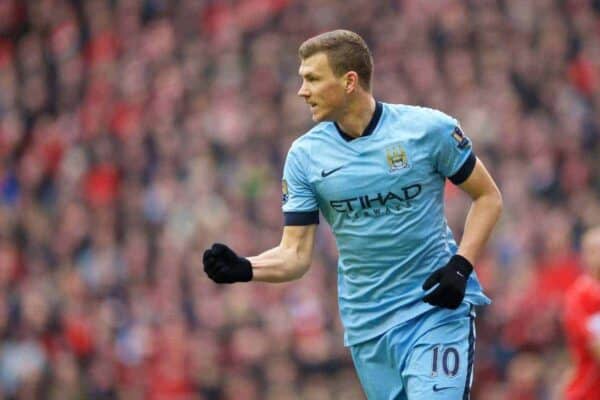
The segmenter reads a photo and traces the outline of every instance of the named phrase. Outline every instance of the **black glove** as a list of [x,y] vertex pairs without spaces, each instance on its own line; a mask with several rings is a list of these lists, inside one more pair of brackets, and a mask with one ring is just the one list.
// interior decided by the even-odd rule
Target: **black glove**
[[251,262],[247,259],[236,255],[236,253],[227,246],[216,242],[210,249],[205,250],[203,257],[204,271],[214,282],[219,283],[247,282],[251,280],[253,276]]
[[427,278],[422,287],[426,291],[432,288],[435,284],[440,283],[434,290],[423,298],[424,301],[432,305],[452,309],[456,309],[461,304],[464,297],[468,278],[474,268],[467,259],[457,254],[452,256],[445,266],[436,270]]

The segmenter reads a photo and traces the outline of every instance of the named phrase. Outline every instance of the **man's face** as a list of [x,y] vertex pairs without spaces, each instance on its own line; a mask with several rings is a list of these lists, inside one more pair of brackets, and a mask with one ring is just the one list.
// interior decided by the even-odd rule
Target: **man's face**
[[299,68],[299,74],[302,79],[302,85],[297,94],[303,98],[310,107],[313,121],[318,122],[329,120],[335,120],[339,118],[340,111],[344,107],[346,99],[344,77],[336,77],[329,64],[328,59],[325,53],[319,52],[303,60]]

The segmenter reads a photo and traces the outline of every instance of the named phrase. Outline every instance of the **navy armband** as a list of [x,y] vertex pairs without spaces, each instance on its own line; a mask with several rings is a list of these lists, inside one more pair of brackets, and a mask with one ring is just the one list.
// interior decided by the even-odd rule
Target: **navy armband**
[[319,222],[319,214],[318,209],[314,211],[300,212],[284,212],[284,226],[300,226],[318,224]]
[[449,177],[450,181],[455,185],[459,185],[468,179],[474,169],[476,162],[476,157],[472,151],[468,157],[458,171],[453,175]]

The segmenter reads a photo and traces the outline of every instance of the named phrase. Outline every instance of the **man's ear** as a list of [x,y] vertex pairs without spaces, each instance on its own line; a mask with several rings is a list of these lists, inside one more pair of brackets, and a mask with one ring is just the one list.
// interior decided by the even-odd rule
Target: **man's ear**
[[349,71],[344,75],[344,79],[345,89],[348,94],[354,92],[357,88],[359,84],[359,80],[358,75],[355,71]]

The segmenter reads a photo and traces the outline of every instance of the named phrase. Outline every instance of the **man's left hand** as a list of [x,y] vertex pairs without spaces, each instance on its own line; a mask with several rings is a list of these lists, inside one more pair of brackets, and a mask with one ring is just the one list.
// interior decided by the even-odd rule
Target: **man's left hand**
[[423,301],[435,306],[452,309],[458,308],[464,297],[468,278],[474,268],[469,261],[460,255],[456,254],[450,258],[446,266],[440,268],[432,273],[423,284],[422,288],[426,291],[430,289],[436,284],[439,284],[434,290],[423,298]]

